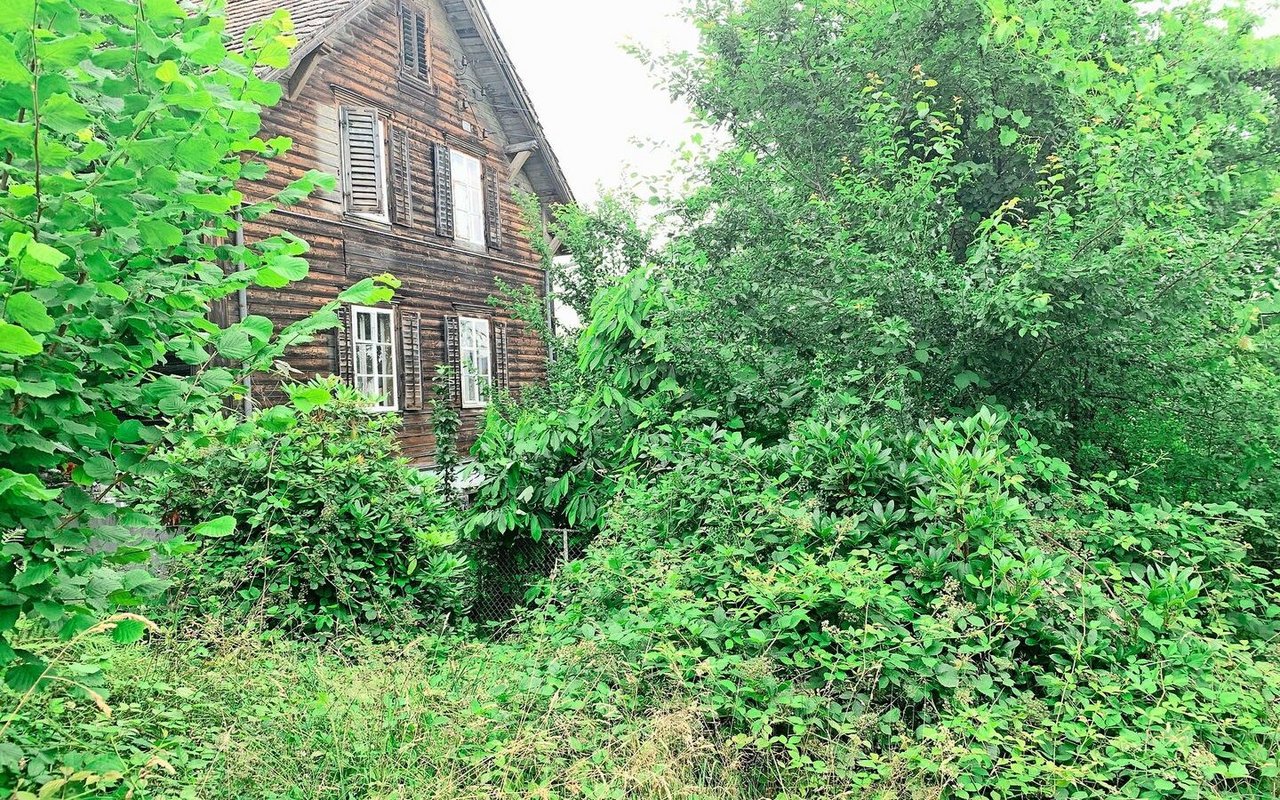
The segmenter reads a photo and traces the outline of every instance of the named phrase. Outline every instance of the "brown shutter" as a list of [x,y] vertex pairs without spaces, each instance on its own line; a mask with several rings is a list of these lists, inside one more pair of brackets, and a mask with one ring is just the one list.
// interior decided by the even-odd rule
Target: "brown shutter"
[[351,330],[351,310],[349,306],[343,305],[336,311],[340,324],[335,335],[337,377],[350,385],[354,385],[353,362],[353,348]]
[[437,143],[434,147],[434,167],[437,233],[440,236],[452,239],[455,235],[453,190],[452,183],[451,153],[449,148]]
[[343,162],[343,189],[346,208],[348,212],[382,215],[386,213],[384,202],[383,144],[380,140],[377,114],[374,110],[343,107],[341,118],[341,131]]
[[416,31],[415,53],[417,62],[416,67],[417,76],[424,81],[429,80],[430,68],[428,49],[428,34],[425,15],[418,12],[415,19]]
[[401,346],[402,382],[404,399],[403,407],[405,411],[421,411],[424,406],[423,375],[421,355],[421,314],[417,312],[403,312],[399,314],[401,333]]
[[502,230],[501,205],[497,178],[492,169],[487,169],[485,174],[486,230],[487,247],[497,250],[502,250]]
[[497,388],[502,391],[508,391],[510,387],[507,336],[507,324],[503,322],[494,322],[493,327],[493,336],[494,378]]
[[401,4],[400,9],[402,63],[405,69],[411,72],[415,72],[417,68],[416,60],[418,51],[416,46],[415,37],[416,31],[413,12],[407,5]]
[[445,324],[445,363],[449,368],[449,395],[454,406],[462,406],[462,386],[460,332],[459,317],[455,316],[446,316],[444,320]]
[[408,226],[413,224],[414,204],[412,171],[410,157],[410,147],[408,131],[397,126],[391,130],[391,171],[393,206],[393,220],[396,224]]

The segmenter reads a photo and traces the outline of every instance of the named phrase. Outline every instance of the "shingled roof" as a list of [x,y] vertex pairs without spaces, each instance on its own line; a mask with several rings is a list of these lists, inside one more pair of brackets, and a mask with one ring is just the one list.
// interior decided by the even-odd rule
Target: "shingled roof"
[[[573,203],[574,198],[560,163],[549,143],[527,90],[520,78],[482,0],[445,0],[443,4],[449,21],[463,45],[466,55],[494,108],[508,142],[519,143],[533,141],[537,143],[535,154],[523,169],[539,195],[554,202]],[[238,42],[250,26],[280,8],[288,9],[300,44],[293,53],[290,67],[278,71],[276,77],[288,73],[304,58],[355,17],[383,0],[227,0],[227,33]]]

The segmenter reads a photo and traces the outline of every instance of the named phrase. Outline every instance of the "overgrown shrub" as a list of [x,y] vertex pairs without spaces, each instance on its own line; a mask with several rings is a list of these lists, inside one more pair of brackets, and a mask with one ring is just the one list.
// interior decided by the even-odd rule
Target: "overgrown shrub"
[[413,625],[447,620],[464,612],[470,600],[470,570],[459,551],[456,513],[436,480],[413,468],[401,457],[397,440],[398,416],[367,413],[367,402],[351,389],[330,378],[290,388],[294,408],[276,408],[257,413],[246,424],[222,415],[202,418],[196,436],[164,454],[171,470],[145,484],[146,499],[174,526],[215,518],[234,518],[235,525],[196,527],[202,546],[186,572],[188,601],[238,616],[260,614],[269,626],[322,635],[355,631],[380,639]]
[[1006,420],[987,412],[962,422],[937,422],[898,440],[850,422],[797,424],[789,440],[768,447],[726,431],[687,432],[660,468],[628,482],[592,555],[569,571],[526,632],[530,639],[588,644],[637,666],[636,680],[653,698],[676,692],[700,698],[713,725],[757,768],[750,779],[797,796],[847,796],[861,792],[938,797],[1262,797],[1280,791],[1280,608],[1276,576],[1254,560],[1241,534],[1267,521],[1235,506],[1142,506],[1117,511],[1089,488],[1070,489],[1070,473],[1025,435],[1008,436]]

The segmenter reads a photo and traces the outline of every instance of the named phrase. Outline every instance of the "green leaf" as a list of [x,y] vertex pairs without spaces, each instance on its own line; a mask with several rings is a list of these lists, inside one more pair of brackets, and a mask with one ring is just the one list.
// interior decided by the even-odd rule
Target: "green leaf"
[[19,265],[19,269],[23,276],[37,283],[44,284],[54,283],[66,277],[57,269],[68,260],[68,256],[56,249],[41,242],[30,241],[22,250],[22,255]]
[[927,117],[931,111],[931,107],[929,103],[921,101],[922,102],[917,102],[915,108],[918,115],[921,118]]
[[32,80],[32,75],[26,65],[18,58],[12,41],[6,38],[0,37],[0,82],[29,85]]
[[1019,139],[1019,134],[1017,130],[1009,127],[1002,127],[999,138],[1000,144],[1007,147],[1015,143]]
[[260,342],[268,341],[274,332],[274,324],[269,318],[262,316],[252,315],[245,318],[240,327],[253,339]]
[[258,415],[257,420],[266,430],[276,433],[280,433],[290,429],[297,423],[294,409],[284,406],[275,406]]
[[291,400],[298,411],[304,414],[309,413],[317,408],[325,406],[333,400],[332,394],[324,388],[315,386],[303,386],[290,392]]
[[28,588],[44,582],[53,576],[55,569],[53,564],[46,562],[29,563],[26,568],[12,579],[12,586],[19,589]]
[[253,346],[249,336],[243,329],[237,326],[226,330],[217,338],[216,346],[220,355],[233,360],[241,360],[250,356],[253,352]]
[[197,525],[192,528],[191,535],[209,538],[225,538],[235,533],[237,522],[234,516],[223,516]]
[[42,125],[64,134],[71,134],[90,126],[92,119],[89,113],[82,105],[69,95],[65,93],[57,93],[50,96],[41,106],[40,121]]
[[271,270],[289,282],[298,281],[306,278],[309,272],[309,265],[305,259],[294,256],[287,256],[273,259],[268,266]]
[[31,332],[42,333],[51,331],[55,326],[54,320],[48,313],[46,306],[31,294],[27,292],[19,292],[10,296],[4,307],[5,312],[9,319]]
[[17,31],[30,30],[37,0],[5,0],[0,3],[0,31],[13,32]]
[[984,381],[978,374],[970,371],[965,371],[955,376],[954,381],[956,388],[961,391],[967,390],[970,386],[981,385]]
[[114,480],[117,474],[117,468],[113,461],[103,456],[96,456],[87,460],[83,465],[83,469],[85,474],[97,481],[103,481]]
[[146,632],[146,626],[142,621],[133,619],[125,619],[116,623],[111,633],[111,638],[116,642],[120,644],[131,644],[140,640]]
[[5,682],[13,691],[23,694],[35,688],[37,684],[45,675],[47,667],[42,661],[27,661],[22,664],[13,667],[5,674]]
[[995,120],[993,116],[989,114],[981,114],[976,119],[975,124],[978,129],[984,131],[991,131],[995,124]]
[[20,356],[28,356],[40,353],[44,347],[23,328],[4,322],[0,322],[0,354],[8,354]]
[[181,73],[177,63],[171,60],[166,60],[157,67],[155,74],[157,79],[165,83],[173,83],[181,78]]
[[142,220],[138,225],[143,244],[148,247],[161,249],[174,247],[182,242],[184,236],[180,228],[162,220]]
[[1029,116],[1020,110],[1014,110],[1011,114],[1011,118],[1015,124],[1021,127],[1025,127],[1030,124],[1031,120]]
[[955,667],[948,664],[940,664],[936,671],[936,676],[939,682],[943,687],[950,688],[957,688],[960,684],[960,676]]

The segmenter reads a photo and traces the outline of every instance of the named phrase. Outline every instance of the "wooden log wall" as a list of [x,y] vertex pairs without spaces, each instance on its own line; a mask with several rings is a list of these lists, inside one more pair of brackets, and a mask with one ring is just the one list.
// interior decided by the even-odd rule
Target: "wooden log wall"
[[[413,213],[387,225],[344,214],[342,189],[277,212],[246,228],[249,241],[286,230],[311,243],[309,278],[280,291],[250,290],[248,313],[268,316],[280,327],[313,312],[355,282],[370,275],[393,273],[404,283],[395,298],[401,309],[421,312],[421,369],[429,382],[444,359],[444,317],[485,308],[496,291],[496,278],[512,286],[529,286],[542,298],[545,275],[528,241],[523,213],[514,201],[507,144],[495,109],[489,107],[442,7],[433,0],[410,5],[427,14],[431,44],[431,83],[426,85],[401,73],[398,0],[379,0],[331,39],[298,95],[265,114],[262,137],[289,136],[294,149],[273,163],[269,178],[245,190],[252,198],[271,194],[312,168],[339,175],[341,169],[340,106],[379,108],[390,125],[407,133]],[[479,156],[486,171],[498,179],[503,239],[501,252],[485,248],[472,249],[436,235],[432,145],[439,143]],[[487,310],[495,322],[507,322],[509,381],[513,394],[546,378],[546,344],[504,309]],[[339,373],[335,335],[290,352],[286,361],[301,377]],[[430,465],[435,447],[427,412],[406,412],[401,446],[415,463]],[[464,409],[461,447],[464,455],[474,441],[485,411]],[[280,401],[278,378],[255,377],[254,396],[259,405]],[[529,193],[533,188],[522,174],[513,185]],[[388,183],[388,199],[394,201],[394,188]]]

